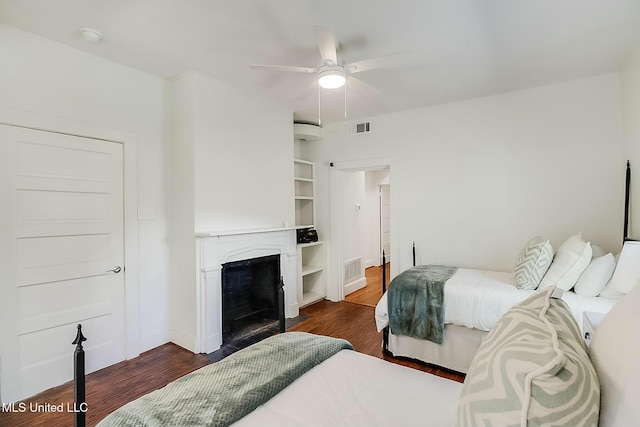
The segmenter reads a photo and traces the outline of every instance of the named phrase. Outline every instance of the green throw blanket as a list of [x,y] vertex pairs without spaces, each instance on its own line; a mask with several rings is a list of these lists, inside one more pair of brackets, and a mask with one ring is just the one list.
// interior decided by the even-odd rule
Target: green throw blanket
[[390,283],[387,295],[388,301],[389,323],[393,335],[404,335],[428,340],[441,345],[444,339],[444,311],[443,307],[444,291],[444,284],[455,272],[458,268],[438,265],[414,266],[399,274]]
[[266,402],[304,373],[343,349],[353,349],[350,343],[344,340],[298,332],[290,332],[271,337],[235,353],[220,361],[199,369],[175,381],[124,406],[108,416],[100,423],[98,427],[151,426],[227,426],[238,420]]

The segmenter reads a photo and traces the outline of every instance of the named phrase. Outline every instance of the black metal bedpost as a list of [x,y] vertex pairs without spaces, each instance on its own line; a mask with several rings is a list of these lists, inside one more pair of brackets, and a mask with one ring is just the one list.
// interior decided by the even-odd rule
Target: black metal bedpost
[[[386,258],[384,250],[382,252],[382,289],[383,295],[386,291]],[[389,354],[388,347],[388,342],[389,326],[386,326],[383,330],[383,354]]]
[[81,324],[77,324],[77,334],[75,340],[71,343],[76,345],[76,348],[74,352],[74,427],[85,427],[86,423],[86,413],[85,378],[85,353],[81,342],[88,340],[82,333]]
[[412,248],[412,253],[413,265],[415,268],[416,264],[416,258],[415,245],[415,241],[413,241]]
[[284,285],[282,275],[280,281],[277,292],[278,292],[279,319],[279,329],[280,333],[284,333],[286,328],[285,327],[285,316],[284,289]]
[[382,287],[383,295],[386,291],[386,259],[384,250],[383,249],[382,256]]
[[630,193],[630,178],[631,180],[630,171],[630,163],[627,159],[626,175],[625,186],[625,196],[624,219],[623,242],[627,240],[628,234],[629,211]]

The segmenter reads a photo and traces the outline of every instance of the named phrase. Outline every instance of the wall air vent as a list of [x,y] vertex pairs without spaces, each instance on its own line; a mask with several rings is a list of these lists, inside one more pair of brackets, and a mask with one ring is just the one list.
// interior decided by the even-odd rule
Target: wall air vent
[[362,262],[361,257],[358,257],[344,262],[344,284],[350,283],[362,277],[362,273],[363,271],[362,266]]
[[366,122],[354,123],[351,128],[351,132],[353,135],[358,134],[368,133],[371,132],[371,125],[369,121]]

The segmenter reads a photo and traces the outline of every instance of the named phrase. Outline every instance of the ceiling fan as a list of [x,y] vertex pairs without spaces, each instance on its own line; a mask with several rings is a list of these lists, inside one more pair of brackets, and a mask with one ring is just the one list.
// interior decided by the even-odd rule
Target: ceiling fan
[[[338,62],[337,55],[336,42],[333,31],[330,27],[318,25],[314,25],[313,28],[322,60],[322,65],[316,68],[297,66],[251,64],[251,68],[263,70],[271,70],[306,73],[316,73],[319,87],[327,89],[335,89],[345,86],[347,76],[372,69],[381,68],[393,65],[397,63],[397,57],[410,51],[403,51],[384,56],[347,63],[346,64]],[[346,116],[346,90],[345,92],[345,118]]]

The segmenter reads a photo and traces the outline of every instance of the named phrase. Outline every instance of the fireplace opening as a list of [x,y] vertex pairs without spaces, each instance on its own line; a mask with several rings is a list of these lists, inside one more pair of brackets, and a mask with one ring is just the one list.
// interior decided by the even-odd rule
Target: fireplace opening
[[222,264],[222,338],[223,344],[231,340],[250,338],[253,334],[259,334],[268,329],[276,328],[284,333],[284,291],[281,278],[280,265],[280,255],[272,255]]

